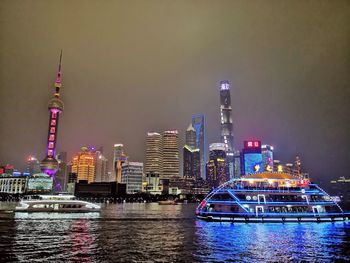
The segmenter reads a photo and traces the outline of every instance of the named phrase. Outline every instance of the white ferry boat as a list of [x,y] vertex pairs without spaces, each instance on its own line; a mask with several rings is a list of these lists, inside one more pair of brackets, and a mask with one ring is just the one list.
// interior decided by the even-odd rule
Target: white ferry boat
[[99,212],[101,207],[98,205],[83,201],[78,200],[74,200],[75,196],[71,195],[41,195],[38,200],[29,200],[21,201],[19,206],[15,207],[15,212]]
[[209,193],[196,209],[196,214],[197,218],[210,221],[252,222],[319,222],[328,221],[328,222],[349,220],[350,216],[350,212],[344,212],[340,206],[322,189],[317,185],[312,183],[308,180],[292,175],[284,173],[280,173],[264,172],[242,176],[241,178],[233,179],[223,184]]

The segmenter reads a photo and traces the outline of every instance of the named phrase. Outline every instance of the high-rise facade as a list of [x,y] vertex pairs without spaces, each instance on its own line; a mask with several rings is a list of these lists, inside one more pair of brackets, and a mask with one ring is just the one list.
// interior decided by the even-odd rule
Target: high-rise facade
[[191,122],[186,131],[185,138],[185,144],[190,147],[194,149],[195,147],[196,149],[196,132]]
[[114,151],[113,164],[113,174],[114,178],[112,178],[112,181],[116,181],[116,182],[120,183],[122,179],[122,164],[126,162],[127,162],[128,158],[124,151],[124,147],[123,144],[119,144],[121,143],[117,144],[114,144],[113,153]]
[[90,151],[88,147],[82,147],[80,152],[75,156],[73,157],[72,164],[71,172],[76,174],[77,176],[77,181],[85,180],[89,182],[87,183],[95,182],[95,156],[96,156],[94,152]]
[[122,180],[121,182],[126,184],[126,191],[129,195],[130,194],[138,193],[142,191],[142,187],[143,167],[143,163],[139,162],[127,162],[122,165]]
[[56,156],[56,158],[59,164],[59,167],[57,172],[55,176],[56,178],[56,183],[55,181],[56,187],[56,189],[60,191],[66,191],[68,180],[68,175],[67,156],[67,152],[59,152]]
[[262,145],[261,148],[262,157],[263,167],[265,171],[267,171],[272,172],[274,167],[273,150],[274,150],[273,146],[269,145]]
[[234,137],[233,130],[232,111],[231,102],[230,89],[230,85],[229,81],[225,80],[220,82],[220,108],[221,130],[221,142],[225,144],[227,149],[227,170],[230,178],[234,178],[240,176],[235,173],[235,162]]
[[201,170],[200,155],[200,149],[196,147],[196,132],[192,125],[193,124],[190,124],[186,131],[185,136],[185,141],[186,143],[183,148],[183,174],[185,178],[189,178],[197,180],[201,179],[201,173],[200,168]]
[[164,131],[163,134],[162,154],[163,156],[163,169],[162,174],[163,178],[170,178],[175,176],[179,176],[179,150],[178,135],[178,131],[176,130],[172,130],[170,131]]
[[257,140],[250,140],[248,141],[244,141],[244,147],[242,151],[241,161],[241,165],[242,173],[243,175],[261,172],[265,171],[264,170],[263,161],[261,149],[261,141]]
[[185,178],[189,178],[197,180],[201,180],[200,167],[200,150],[195,148],[193,148],[187,145],[185,145],[183,149],[183,170],[184,176]]
[[196,137],[195,142],[195,148],[199,149],[200,153],[200,165],[201,163],[200,169],[201,177],[206,180],[206,162],[207,158],[206,143],[206,139],[205,120],[205,116],[202,114],[192,115],[192,127],[194,128]]
[[40,168],[40,162],[37,160],[38,159],[32,156],[30,156],[27,160],[27,166],[26,170],[29,175],[31,175],[35,174],[40,173],[41,169]]
[[154,132],[149,132],[147,133],[146,142],[146,154],[145,173],[148,174],[152,174],[160,176],[162,176],[163,166],[162,142],[162,136],[160,133]]
[[49,119],[48,137],[47,140],[46,153],[45,157],[42,161],[40,166],[43,173],[45,173],[53,177],[58,169],[58,162],[55,158],[57,138],[57,134],[59,118],[60,114],[64,108],[64,104],[60,97],[60,89],[62,84],[61,79],[61,67],[62,53],[61,51],[59,66],[57,76],[55,83],[55,90],[54,97],[48,103],[49,114],[50,112]]
[[108,182],[108,160],[103,154],[101,151],[96,151],[95,156],[96,156],[95,167],[95,182]]
[[226,156],[227,149],[225,144],[221,143],[213,143],[209,145],[209,160],[206,165],[207,175],[207,181],[210,187],[217,187],[222,184],[229,180],[229,177],[227,173]]

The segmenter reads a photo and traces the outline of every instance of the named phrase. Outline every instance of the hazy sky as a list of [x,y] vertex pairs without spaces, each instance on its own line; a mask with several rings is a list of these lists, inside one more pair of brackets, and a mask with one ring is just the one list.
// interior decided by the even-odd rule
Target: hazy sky
[[349,176],[350,164],[350,1],[344,1],[152,1],[2,1],[0,6],[0,164],[10,163],[21,169],[27,156],[31,154],[43,159],[47,135],[48,117],[47,103],[53,94],[60,49],[63,49],[63,77],[62,98],[65,103],[65,109],[61,116],[58,136],[58,151],[68,151],[69,157],[83,145],[104,146],[107,157],[111,157],[113,143],[123,143],[132,160],[144,161],[146,132],[177,128],[180,132],[181,146],[192,114],[203,113],[207,118],[207,143],[219,141],[219,101],[218,82],[224,79],[230,80],[236,148],[242,148],[244,139],[257,138],[276,147],[276,157],[284,162],[292,162],[296,153],[301,155],[303,167],[310,172],[311,178],[327,180],[342,175]]

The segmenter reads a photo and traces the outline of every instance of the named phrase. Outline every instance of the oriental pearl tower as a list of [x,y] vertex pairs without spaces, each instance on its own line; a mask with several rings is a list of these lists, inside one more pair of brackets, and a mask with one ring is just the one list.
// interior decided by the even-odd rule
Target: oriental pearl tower
[[55,158],[56,149],[57,135],[59,116],[61,112],[62,112],[64,108],[64,104],[60,97],[60,89],[62,84],[61,81],[61,71],[62,51],[61,51],[59,63],[58,71],[55,83],[55,90],[54,97],[50,100],[48,104],[49,114],[49,122],[47,143],[46,150],[46,157],[42,161],[40,165],[42,172],[54,177],[54,176],[58,169],[58,162]]

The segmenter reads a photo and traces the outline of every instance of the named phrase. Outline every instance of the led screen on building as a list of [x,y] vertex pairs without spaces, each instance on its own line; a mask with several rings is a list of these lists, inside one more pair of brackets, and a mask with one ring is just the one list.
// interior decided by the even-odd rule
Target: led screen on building
[[244,162],[245,174],[257,173],[258,172],[263,172],[264,170],[262,159],[262,154],[260,153],[246,153],[248,154],[244,154]]
[[53,179],[49,177],[45,178],[37,178],[33,177],[35,178],[28,178],[27,191],[28,192],[47,192],[52,190],[53,183]]

